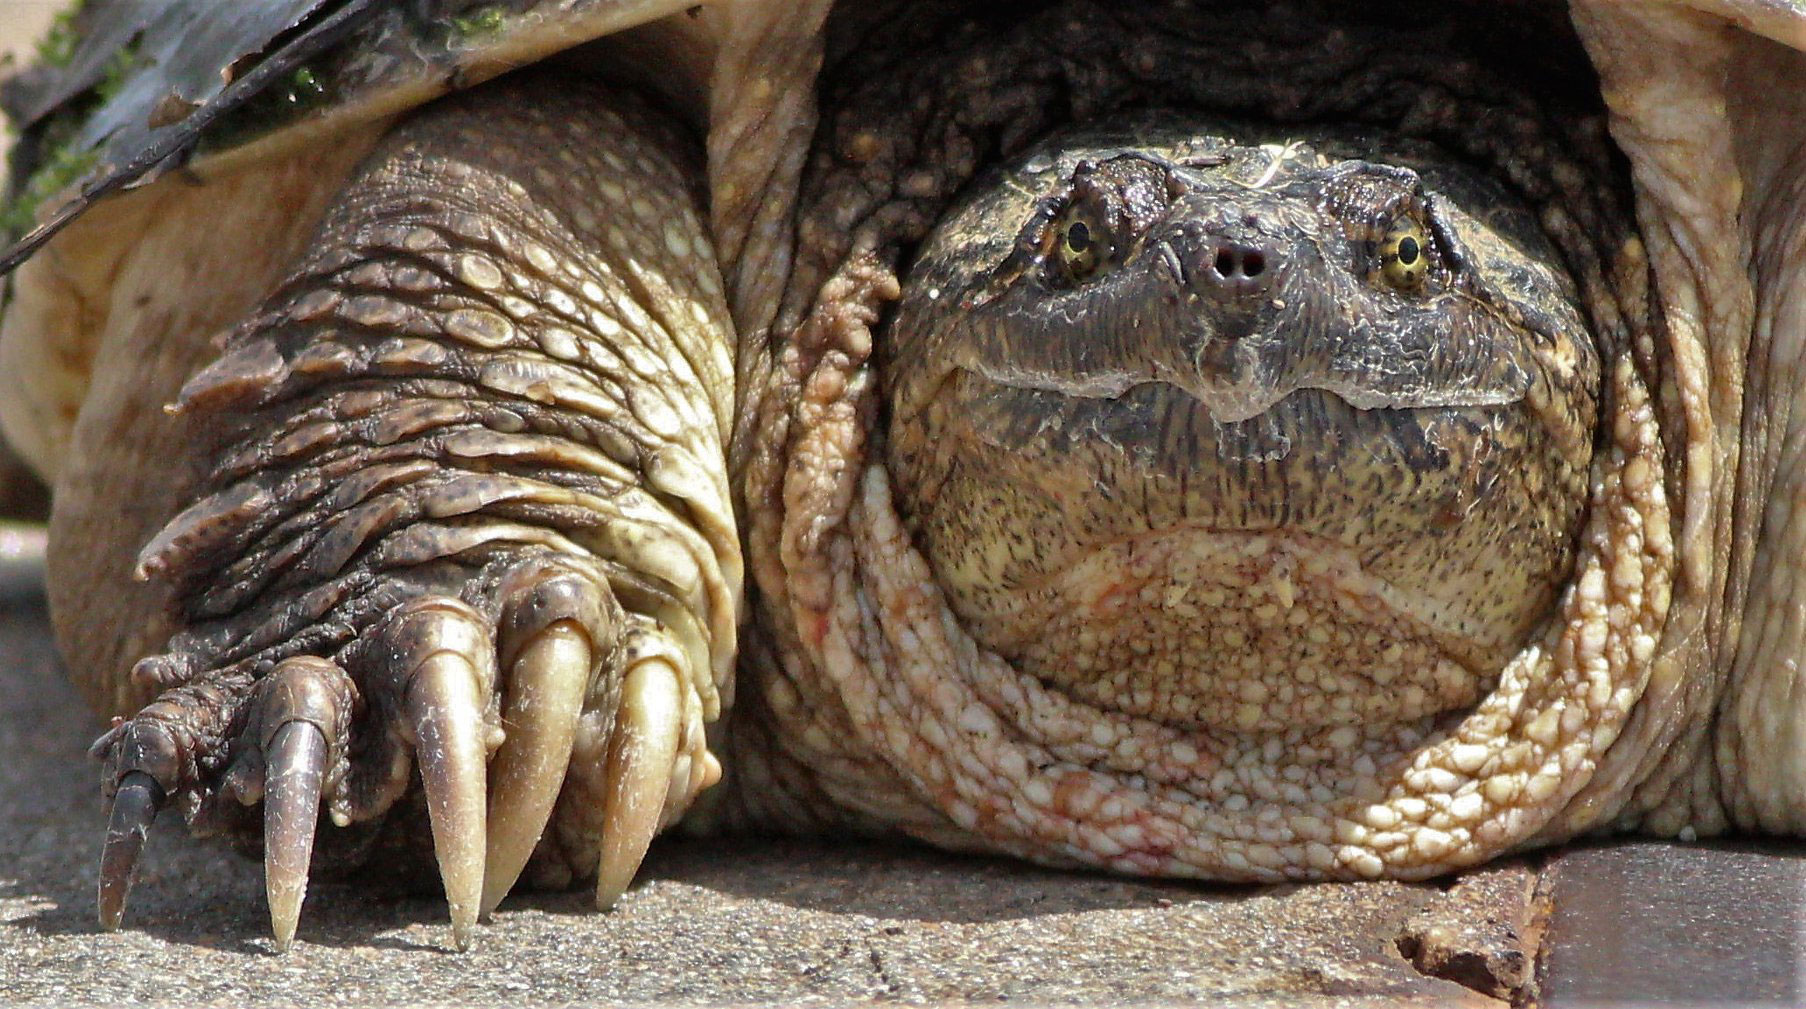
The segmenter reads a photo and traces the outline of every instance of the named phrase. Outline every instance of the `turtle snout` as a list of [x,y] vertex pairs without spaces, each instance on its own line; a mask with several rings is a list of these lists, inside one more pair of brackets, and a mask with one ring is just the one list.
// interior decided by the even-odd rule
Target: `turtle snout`
[[1262,228],[1257,219],[1230,221],[1189,221],[1177,226],[1167,239],[1186,286],[1196,294],[1215,301],[1231,304],[1258,301],[1268,296],[1277,286],[1287,263],[1286,242]]

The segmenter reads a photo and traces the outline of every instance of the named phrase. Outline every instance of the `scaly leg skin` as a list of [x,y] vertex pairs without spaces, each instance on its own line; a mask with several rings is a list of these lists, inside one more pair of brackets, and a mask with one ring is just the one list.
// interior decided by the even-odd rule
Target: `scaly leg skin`
[[[732,403],[731,336],[715,264],[701,226],[697,155],[646,103],[615,91],[527,78],[436,104],[385,138],[328,210],[317,239],[283,284],[225,338],[221,357],[188,379],[173,409],[211,440],[192,446],[199,490],[139,555],[138,574],[168,587],[184,625],[162,652],[137,661],[130,676],[162,692],[96,742],[113,808],[101,860],[100,922],[118,927],[142,842],[160,808],[174,804],[197,834],[224,834],[262,852],[276,945],[292,942],[312,866],[351,865],[424,839],[403,798],[419,787],[459,948],[532,862],[534,880],[597,879],[597,905],[610,907],[630,880],[653,835],[720,774],[702,730],[723,713],[732,666],[741,568],[722,448]],[[113,627],[102,598],[78,618],[91,628]]]

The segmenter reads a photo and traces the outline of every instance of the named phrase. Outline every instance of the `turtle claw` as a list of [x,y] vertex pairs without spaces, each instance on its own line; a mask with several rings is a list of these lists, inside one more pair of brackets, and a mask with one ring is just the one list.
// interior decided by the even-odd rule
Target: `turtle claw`
[[488,822],[490,829],[485,865],[481,911],[486,917],[511,889],[539,842],[561,790],[594,666],[593,648],[582,630],[568,620],[546,628],[521,650],[510,667],[503,719],[508,735],[493,761]]
[[291,947],[306,892],[322,796],[337,743],[344,738],[346,719],[356,690],[345,672],[333,662],[301,656],[283,661],[264,682],[256,708],[262,724],[265,888],[274,939],[279,952]]
[[683,701],[678,673],[664,660],[649,659],[632,668],[626,679],[609,754],[609,790],[606,800],[596,888],[596,905],[599,910],[611,910],[633,878],[661,824],[684,723]]
[[286,951],[292,944],[306,890],[328,752],[327,739],[317,726],[303,721],[289,721],[276,730],[268,755],[264,801],[265,884],[273,934],[278,951]]
[[493,650],[486,621],[472,608],[454,599],[428,597],[406,605],[385,634],[400,662],[403,731],[411,742],[426,800],[435,851],[458,950],[469,948],[481,901],[487,845],[487,763],[494,733],[485,716],[493,684]]
[[142,771],[129,771],[120,779],[115,792],[101,857],[98,890],[98,911],[100,926],[111,932],[119,927],[140,854],[153,821],[166,800],[166,792],[153,776]]
[[415,735],[416,755],[428,807],[435,850],[448,903],[457,949],[464,950],[469,946],[481,899],[487,838],[485,733],[475,671],[462,656],[441,653],[426,660],[409,692],[408,719]]

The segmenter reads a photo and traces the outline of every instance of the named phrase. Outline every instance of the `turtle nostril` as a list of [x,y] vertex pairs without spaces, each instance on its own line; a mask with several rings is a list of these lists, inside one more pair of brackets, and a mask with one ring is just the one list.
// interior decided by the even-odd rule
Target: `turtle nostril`
[[1187,222],[1161,241],[1160,246],[1175,279],[1196,294],[1225,303],[1253,305],[1279,287],[1287,273],[1289,245],[1285,236],[1262,233],[1236,234],[1233,225],[1194,224]]
[[1266,254],[1261,250],[1237,243],[1233,244],[1225,243],[1216,249],[1213,268],[1218,277],[1227,280],[1259,277],[1267,268]]

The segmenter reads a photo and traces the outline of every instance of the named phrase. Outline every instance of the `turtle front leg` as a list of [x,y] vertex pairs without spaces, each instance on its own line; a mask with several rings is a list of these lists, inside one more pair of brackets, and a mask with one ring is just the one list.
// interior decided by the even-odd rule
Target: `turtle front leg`
[[[194,469],[199,489],[138,556],[137,575],[168,586],[183,625],[162,651],[138,661],[129,676],[161,693],[97,742],[113,807],[101,861],[101,923],[119,924],[138,851],[158,809],[174,803],[197,834],[225,834],[262,853],[277,945],[291,941],[311,866],[356,864],[406,851],[434,852],[460,947],[530,862],[540,881],[596,877],[598,905],[607,907],[629,882],[652,836],[720,774],[703,732],[722,713],[731,674],[741,567],[723,456],[733,397],[731,331],[701,215],[699,160],[677,131],[641,102],[617,91],[530,80],[486,88],[432,107],[385,138],[328,210],[317,239],[277,290],[225,337],[222,356],[189,378],[171,409],[204,434],[189,460],[141,459],[142,466]],[[100,598],[65,635],[110,627]]]

